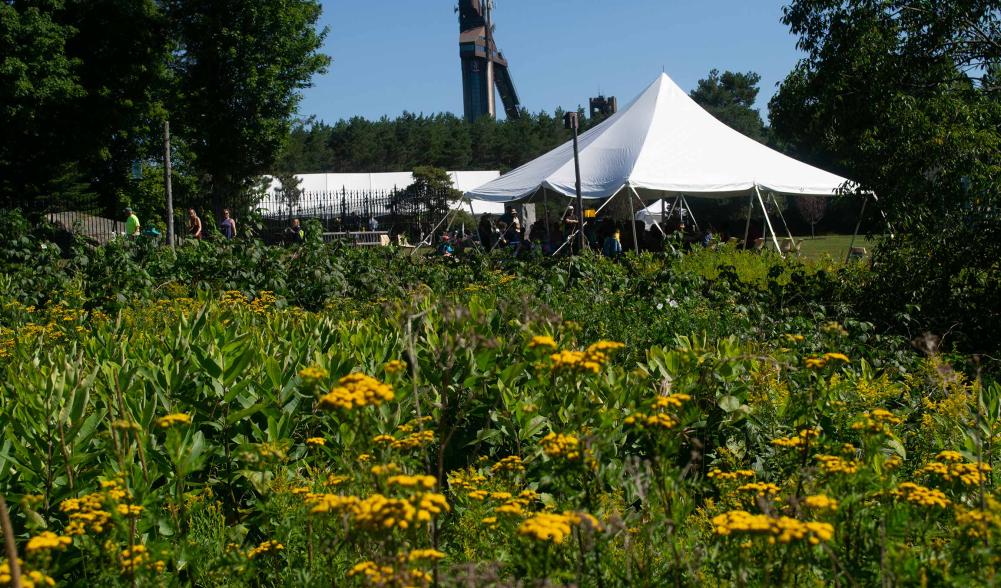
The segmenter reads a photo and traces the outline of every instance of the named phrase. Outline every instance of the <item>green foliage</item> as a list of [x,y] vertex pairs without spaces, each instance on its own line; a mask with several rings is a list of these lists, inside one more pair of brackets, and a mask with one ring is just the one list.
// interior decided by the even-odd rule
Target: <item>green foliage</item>
[[330,58],[319,53],[326,31],[315,30],[321,7],[315,0],[300,0],[278,3],[265,0],[235,0],[223,2],[200,0],[170,0],[164,3],[178,43],[176,66],[180,93],[172,113],[194,156],[193,164],[211,196],[216,213],[220,213],[223,202],[231,203],[250,188],[256,177],[269,172],[288,134],[291,119],[301,98],[299,90],[308,86],[313,75],[324,72]]
[[691,98],[722,122],[741,133],[760,142],[764,142],[766,138],[766,130],[758,110],[753,108],[759,92],[760,75],[754,72],[738,73],[727,71],[721,74],[714,68],[706,79],[700,79],[696,88],[690,92]]
[[[839,283],[857,280],[862,269],[784,263],[774,257],[711,250],[683,258],[627,255],[621,264],[589,256],[551,261],[519,261],[505,256],[421,259],[382,249],[318,245],[266,249],[252,242],[189,243],[176,251],[148,251],[128,240],[94,251],[92,264],[180,279],[151,287],[94,269],[75,279],[80,286],[95,279],[90,303],[74,289],[34,309],[0,285],[0,419],[7,424],[0,445],[0,492],[7,498],[24,567],[71,585],[378,585],[377,575],[349,572],[361,564],[418,586],[558,582],[582,586],[868,584],[890,577],[902,583],[991,584],[996,580],[1001,520],[996,484],[1001,455],[993,441],[1001,430],[1001,388],[987,374],[975,380],[937,355],[921,359],[900,339],[882,336],[837,305]],[[931,464],[991,465],[982,484],[945,479],[925,468]],[[368,399],[349,409],[330,406],[326,397],[344,395],[345,375],[361,373]],[[739,511],[805,535],[748,530],[724,522]],[[67,547],[27,551],[28,541],[46,531],[71,538]],[[907,482],[942,493],[943,507],[908,499]],[[393,516],[374,508],[384,497],[426,512]],[[816,455],[838,456],[841,470],[823,467]],[[26,233],[24,221],[11,217],[2,228]],[[807,500],[819,496],[839,502],[835,510]],[[772,485],[773,490],[740,489],[747,482]],[[424,510],[430,500],[443,500],[448,509]]]
[[868,289],[858,293],[862,307],[874,321],[899,324],[905,318],[912,336],[928,328],[966,351],[998,350],[997,330],[993,327],[996,303],[991,285],[997,280],[996,260],[1001,253],[999,205],[1001,174],[1001,101],[991,73],[998,59],[999,2],[958,2],[936,3],[798,0],[785,9],[784,17],[806,55],[784,82],[770,104],[772,129],[794,152],[858,182],[857,192],[874,192],[890,223],[890,231],[903,234],[880,245]]

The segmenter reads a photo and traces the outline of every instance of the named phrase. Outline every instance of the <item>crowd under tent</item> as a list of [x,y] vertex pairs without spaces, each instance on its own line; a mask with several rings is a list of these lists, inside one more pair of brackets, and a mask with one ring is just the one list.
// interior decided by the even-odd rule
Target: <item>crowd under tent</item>
[[[601,201],[597,213],[616,197],[628,197],[631,209],[645,210],[652,201],[665,200],[667,204],[656,206],[685,206],[687,198],[749,198],[747,228],[754,208],[758,205],[763,212],[772,243],[782,252],[765,203],[777,195],[833,197],[851,189],[849,180],[793,159],[735,131],[708,113],[665,74],[661,75],[626,107],[579,137],[580,190],[583,200]],[[549,198],[576,198],[576,180],[573,143],[569,142],[512,171],[466,192],[468,200],[514,205],[532,202],[543,203],[547,210]]]

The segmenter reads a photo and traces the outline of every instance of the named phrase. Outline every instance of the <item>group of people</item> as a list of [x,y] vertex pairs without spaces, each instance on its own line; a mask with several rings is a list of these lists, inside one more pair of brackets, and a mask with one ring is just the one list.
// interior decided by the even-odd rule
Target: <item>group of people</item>
[[[188,214],[187,231],[186,233],[189,238],[196,240],[201,240],[204,235],[204,230],[203,223],[194,208],[188,208]],[[234,239],[237,234],[237,226],[236,221],[232,217],[229,209],[224,209],[222,218],[219,224],[219,229],[225,239]],[[141,224],[138,217],[130,207],[126,207],[124,211],[127,216],[125,223],[125,235],[131,237],[140,236]]]

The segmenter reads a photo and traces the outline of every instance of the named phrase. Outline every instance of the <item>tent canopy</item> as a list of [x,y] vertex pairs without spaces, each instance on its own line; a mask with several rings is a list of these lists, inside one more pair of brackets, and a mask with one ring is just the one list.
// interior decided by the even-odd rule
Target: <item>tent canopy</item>
[[[834,196],[848,180],[788,157],[735,131],[704,110],[665,74],[661,74],[649,87],[625,108],[579,137],[582,197],[588,199],[606,199],[626,188],[633,188],[645,201],[681,194],[703,197],[731,197],[753,192],[755,188],[784,194]],[[575,196],[575,174],[572,142],[568,142],[515,170],[465,193],[470,199],[504,203],[530,200],[543,189],[569,197]]]

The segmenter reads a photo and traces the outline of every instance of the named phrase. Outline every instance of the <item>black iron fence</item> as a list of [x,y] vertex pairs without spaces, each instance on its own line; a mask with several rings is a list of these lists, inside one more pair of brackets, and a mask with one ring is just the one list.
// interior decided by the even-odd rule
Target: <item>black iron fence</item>
[[281,240],[294,218],[303,223],[311,219],[319,222],[325,234],[332,235],[369,231],[387,232],[394,241],[398,239],[413,243],[421,242],[448,213],[453,190],[419,189],[413,187],[402,190],[346,190],[318,191],[278,190],[268,195],[256,205],[263,219],[265,236],[272,240]]

